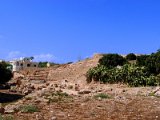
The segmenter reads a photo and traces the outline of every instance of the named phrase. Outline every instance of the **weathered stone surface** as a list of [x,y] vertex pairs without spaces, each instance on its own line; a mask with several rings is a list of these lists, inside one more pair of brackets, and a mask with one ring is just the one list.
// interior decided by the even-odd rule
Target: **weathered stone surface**
[[42,80],[38,79],[39,80],[34,79],[30,81],[32,82],[31,83],[37,84],[41,84],[45,83],[45,80],[43,78]]
[[9,105],[5,107],[5,113],[10,114],[10,113],[14,113],[14,112],[18,111],[19,105]]
[[52,120],[56,120],[57,119],[54,115],[51,119]]
[[89,90],[82,90],[77,93],[82,94],[88,94],[92,92]]
[[156,96],[160,97],[160,90],[156,92],[155,95]]

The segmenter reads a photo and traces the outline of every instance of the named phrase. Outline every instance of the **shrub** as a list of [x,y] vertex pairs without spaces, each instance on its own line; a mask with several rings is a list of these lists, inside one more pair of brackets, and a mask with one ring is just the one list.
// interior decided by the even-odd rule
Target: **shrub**
[[0,84],[3,84],[9,81],[13,76],[12,72],[10,71],[12,70],[7,69],[8,64],[4,62],[0,63]]
[[8,115],[2,116],[0,113],[0,120],[14,120],[14,116],[12,115]]
[[66,102],[74,100],[72,99],[74,98],[66,93],[60,92],[53,92],[55,93],[51,93],[51,95],[46,96],[46,99],[48,99],[48,103],[57,102]]
[[126,58],[128,60],[136,60],[137,57],[136,56],[134,53],[131,53],[127,55]]
[[0,120],[3,120],[3,118],[1,114],[0,115]]
[[[150,54],[152,55],[145,55],[137,56],[137,59],[136,64],[128,64],[125,59],[121,56],[117,54],[105,54],[99,61],[99,62],[98,66],[95,67],[88,70],[86,74],[87,80],[87,82],[91,82],[92,80],[97,81],[99,81],[105,83],[124,83],[129,85],[130,86],[136,86],[134,87],[143,86],[156,86],[160,84],[160,50],[159,50],[155,53]],[[135,55],[133,53],[129,53],[126,58],[129,60],[134,60]],[[119,65],[120,67],[117,66]]]
[[126,59],[121,56],[122,55],[114,54],[107,54],[103,55],[103,57],[99,60],[99,64],[102,65],[103,65],[109,68],[115,67],[119,65],[120,66],[124,65],[126,63]]
[[160,73],[160,51],[155,52],[157,53],[153,53],[150,55],[142,55],[137,57],[137,62],[135,63],[139,66],[145,66],[150,74],[152,74],[156,75]]
[[158,78],[153,75],[148,74],[146,67],[140,67],[133,64],[126,64],[120,68],[113,68],[109,69],[103,66],[98,66],[93,68],[88,71],[86,76],[89,78],[87,78],[88,82],[92,80],[97,81],[99,81],[105,83],[124,83],[129,85],[130,86],[138,87],[139,86],[156,86],[158,83]]
[[38,67],[43,67],[41,68],[46,67],[47,67],[47,63],[49,62],[39,62]]
[[156,75],[160,73],[160,52],[156,52],[158,53],[151,54],[146,60],[146,67],[147,67],[149,72],[152,74],[156,74]]
[[[38,67],[44,68],[47,67],[48,62],[39,62]],[[52,62],[50,62],[50,66],[52,66],[59,65],[59,64]],[[70,62],[70,64],[71,64],[71,63]]]
[[110,98],[110,96],[104,93],[100,93],[96,95],[95,94],[94,98],[99,99],[97,98],[106,99]]
[[21,112],[28,113],[39,112],[39,110],[36,106],[32,105],[25,105],[20,107]]
[[150,54],[152,55],[142,55],[137,57],[136,65],[137,64],[139,66],[145,66],[150,74],[152,74],[156,75],[160,73],[160,50],[159,50],[155,53]]
[[105,73],[108,69],[104,66],[103,65],[99,65],[99,66],[92,68],[88,70],[86,75],[87,79],[87,81],[88,83],[92,81],[92,80],[97,81],[103,81],[101,79],[104,77],[102,76],[106,74]]

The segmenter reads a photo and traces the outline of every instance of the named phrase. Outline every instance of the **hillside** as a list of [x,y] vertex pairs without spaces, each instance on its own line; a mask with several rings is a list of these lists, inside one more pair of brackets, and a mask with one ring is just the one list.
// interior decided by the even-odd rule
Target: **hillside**
[[160,120],[160,87],[129,87],[123,84],[102,84],[95,82],[87,83],[85,75],[89,68],[91,68],[97,65],[101,55],[97,54],[90,58],[74,63],[61,65],[50,68],[45,68],[21,71],[20,73],[16,73],[13,80],[11,82],[13,83],[17,80],[16,86],[12,86],[8,93],[5,91],[1,91],[4,98],[11,95],[15,96],[21,95],[18,100],[12,103],[2,104],[0,112],[4,118],[9,116],[16,120],[138,120],[136,119],[145,120]]

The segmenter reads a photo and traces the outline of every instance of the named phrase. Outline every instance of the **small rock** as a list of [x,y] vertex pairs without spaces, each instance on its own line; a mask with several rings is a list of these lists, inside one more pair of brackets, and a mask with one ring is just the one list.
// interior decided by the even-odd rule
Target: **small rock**
[[155,95],[156,96],[160,97],[160,90],[156,92]]
[[75,84],[75,91],[79,91],[80,87],[79,89],[80,86],[77,84]]
[[54,115],[51,119],[52,120],[56,120],[57,119]]
[[18,107],[20,106],[14,105],[9,105],[5,107],[5,113],[10,114],[10,113],[14,113],[14,112],[18,111]]
[[81,91],[77,92],[80,94],[88,94],[92,92],[89,90],[83,90]]

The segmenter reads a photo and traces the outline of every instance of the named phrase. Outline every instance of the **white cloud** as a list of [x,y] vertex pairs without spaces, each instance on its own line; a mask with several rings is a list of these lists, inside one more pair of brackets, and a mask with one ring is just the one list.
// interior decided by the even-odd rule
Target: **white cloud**
[[38,61],[36,62],[42,61],[42,62],[46,61],[50,62],[58,60],[57,59],[55,56],[49,53],[45,54],[31,55],[29,55],[29,56],[19,51],[13,51],[9,52],[9,53],[6,58],[8,60],[13,60],[18,59],[22,57],[28,57],[33,56],[34,57],[34,61]]
[[49,62],[57,60],[55,59],[57,58],[53,55],[49,53],[45,54],[34,55],[34,61],[48,61]]
[[19,51],[13,51],[9,52],[9,53],[7,57],[7,60],[11,60],[18,59],[25,56],[25,54],[24,54]]

